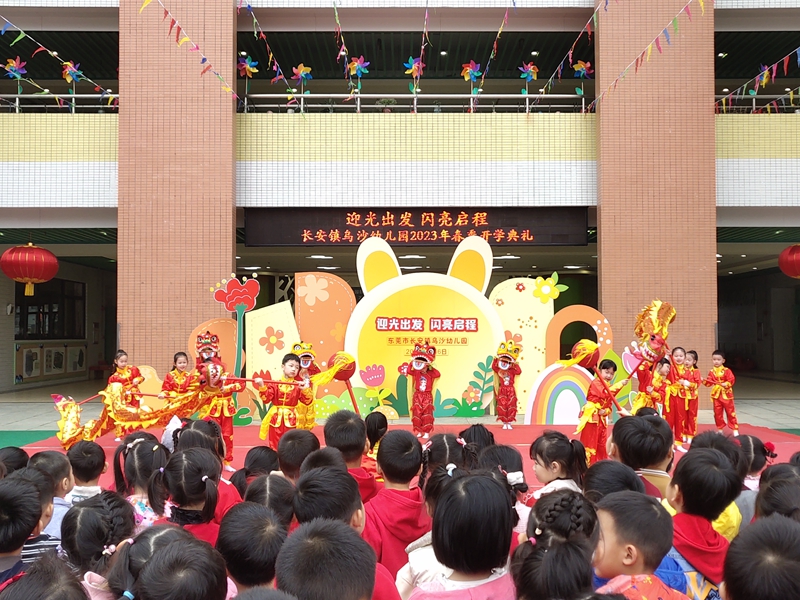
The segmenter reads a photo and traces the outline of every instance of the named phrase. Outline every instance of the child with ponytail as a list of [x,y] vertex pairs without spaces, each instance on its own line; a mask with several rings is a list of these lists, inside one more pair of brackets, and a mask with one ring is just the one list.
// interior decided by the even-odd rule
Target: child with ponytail
[[458,468],[469,470],[475,468],[478,462],[477,447],[473,444],[467,443],[462,437],[449,433],[444,434],[435,434],[422,445],[422,469],[418,483],[418,488],[424,488],[428,474],[440,466],[445,466],[451,463],[455,464]]
[[221,472],[221,462],[213,452],[204,448],[191,448],[184,450],[180,450],[171,456],[165,467],[154,472],[149,482],[148,489],[149,504],[160,514],[164,514],[163,509],[168,498],[172,505],[169,516],[161,519],[155,523],[172,523],[184,528],[199,539],[215,546],[220,526],[213,521],[218,500],[218,484]]
[[[520,518],[514,528],[516,534],[525,532],[531,509],[522,502],[528,491],[528,486],[524,479],[522,454],[514,447],[505,445],[492,445],[484,449],[479,455],[479,466],[483,469],[499,472],[509,487],[513,496],[515,509]],[[511,546],[516,547],[515,540]]]
[[254,446],[247,452],[244,463],[244,467],[236,471],[231,477],[230,481],[239,493],[242,498],[244,498],[248,485],[259,476],[266,475],[279,470],[278,456],[276,451],[267,446]]
[[530,449],[530,458],[534,460],[534,474],[543,487],[526,496],[525,503],[530,506],[544,496],[557,490],[564,489],[580,492],[587,469],[586,451],[582,443],[578,440],[570,440],[565,434],[555,431],[546,431],[533,442]]
[[156,511],[149,504],[147,492],[148,483],[153,473],[166,465],[169,458],[169,451],[164,446],[153,439],[141,436],[119,446],[114,454],[114,468],[115,488],[118,494],[124,495],[133,508],[137,534],[154,523],[158,518]]

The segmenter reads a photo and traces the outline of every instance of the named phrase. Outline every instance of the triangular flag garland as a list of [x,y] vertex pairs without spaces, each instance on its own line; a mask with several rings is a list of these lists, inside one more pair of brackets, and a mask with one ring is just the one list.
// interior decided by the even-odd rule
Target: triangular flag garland
[[335,0],[333,3],[334,16],[336,25],[335,30],[335,39],[337,50],[336,62],[342,61],[343,65],[344,78],[347,80],[349,97],[344,100],[347,101],[353,98],[357,92],[360,92],[361,87],[360,76],[358,79],[358,84],[353,83],[351,71],[349,67],[349,52],[344,37],[338,11]]
[[506,8],[503,20],[499,28],[492,46],[492,49],[488,60],[483,71],[478,88],[478,93],[482,93],[485,79],[492,61],[496,56],[498,48],[498,43],[501,35],[508,21],[508,8]]
[[424,60],[424,56],[425,50],[428,45],[432,45],[430,42],[428,27],[429,17],[428,0],[426,0],[422,34],[419,59],[414,61],[417,65],[416,69],[412,69],[412,83],[409,84],[409,90],[415,95],[419,89],[419,82],[423,73],[425,65]]
[[[199,75],[202,76],[209,72],[216,76],[220,82],[222,91],[229,93],[235,98],[239,98],[235,90],[213,66],[206,55],[201,51],[199,45],[194,42],[181,25],[177,18],[173,15],[161,0],[155,0],[162,9],[163,13],[162,21],[166,21],[169,17],[169,24],[168,37],[175,31],[175,43],[179,48],[188,42],[188,51],[197,53],[200,57],[200,63],[203,67]],[[147,6],[153,2],[153,0],[144,0],[139,10],[139,15],[143,12]]]

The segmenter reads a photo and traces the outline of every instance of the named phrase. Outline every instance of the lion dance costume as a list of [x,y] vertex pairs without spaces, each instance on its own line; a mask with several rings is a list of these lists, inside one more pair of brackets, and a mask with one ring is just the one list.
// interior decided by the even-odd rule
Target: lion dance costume
[[[655,300],[637,315],[634,329],[634,333],[638,339],[634,344],[633,356],[638,359],[639,363],[635,370],[638,381],[638,394],[634,400],[633,409],[634,414],[643,406],[657,408],[657,399],[659,395],[666,408],[666,399],[662,391],[658,391],[661,386],[660,377],[654,371],[655,366],[665,355],[667,350],[666,341],[668,334],[668,326],[675,318],[676,312],[672,305],[659,300]],[[653,391],[648,391],[647,387],[652,387]]]
[[496,375],[497,381],[496,394],[497,419],[503,423],[503,429],[511,429],[516,419],[517,407],[517,398],[515,386],[515,378],[521,374],[521,369],[518,363],[521,348],[510,340],[500,344],[497,354],[492,363],[492,369]]
[[260,399],[265,404],[273,403],[271,407],[263,419],[259,434],[262,440],[268,439],[268,444],[273,450],[277,451],[280,440],[285,433],[298,427],[298,416],[297,409],[303,395],[303,390],[297,385],[296,380],[283,375],[279,383],[267,383],[258,389]]
[[316,355],[310,343],[298,342],[292,348],[292,352],[300,358],[300,368],[297,379],[302,384],[300,401],[297,407],[297,427],[303,429],[311,430],[316,425],[315,420],[315,404],[316,386],[311,379],[322,371],[315,361]]
[[415,434],[419,437],[428,438],[434,427],[434,414],[433,388],[435,381],[442,375],[432,364],[436,356],[436,347],[430,346],[427,341],[423,344],[415,344],[411,356],[411,362],[402,364],[398,369],[400,373],[412,378],[414,388],[411,412],[412,423]]

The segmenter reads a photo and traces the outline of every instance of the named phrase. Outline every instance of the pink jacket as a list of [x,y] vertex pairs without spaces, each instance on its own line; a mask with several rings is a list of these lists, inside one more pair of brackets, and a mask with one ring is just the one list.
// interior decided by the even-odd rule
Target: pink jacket
[[510,575],[507,573],[502,576],[480,585],[471,588],[446,591],[446,587],[438,580],[421,584],[411,595],[409,600],[516,600],[516,590]]

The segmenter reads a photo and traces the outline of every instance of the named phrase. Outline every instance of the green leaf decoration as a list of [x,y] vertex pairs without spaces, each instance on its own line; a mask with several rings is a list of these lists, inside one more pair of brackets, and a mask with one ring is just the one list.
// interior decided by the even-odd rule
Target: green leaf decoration
[[[478,370],[474,371],[473,376],[479,379],[483,378],[484,374],[482,371],[476,371]],[[479,367],[482,369],[484,368],[482,363],[479,363]]]
[[406,376],[399,374],[396,383],[396,402],[393,402],[393,406],[400,416],[409,416],[408,384],[408,380]]
[[584,95],[584,91],[582,88],[576,87],[575,90],[576,94],[580,96],[582,96]]
[[552,279],[555,284],[557,284],[559,279],[558,277],[558,273],[557,272],[553,272],[551,276]]
[[250,410],[246,407],[240,407],[234,417],[233,422],[234,426],[247,426],[252,424],[253,420],[252,416],[250,416]]
[[443,400],[440,390],[437,389],[435,393],[434,402],[434,417],[450,417],[455,415],[458,409],[455,403],[456,401],[452,398]]
[[562,284],[558,284],[555,286],[558,291],[561,292],[567,291],[570,288],[566,285]]

